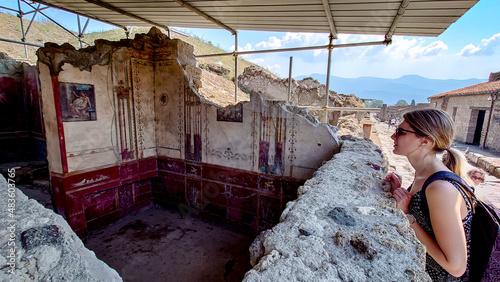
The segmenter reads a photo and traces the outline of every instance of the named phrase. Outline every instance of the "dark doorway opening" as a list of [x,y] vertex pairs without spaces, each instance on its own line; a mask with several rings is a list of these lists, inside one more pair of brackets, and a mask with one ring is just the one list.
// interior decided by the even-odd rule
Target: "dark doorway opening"
[[480,144],[482,130],[484,122],[485,115],[486,111],[484,110],[479,110],[478,115],[476,126],[474,134],[473,144],[476,145]]

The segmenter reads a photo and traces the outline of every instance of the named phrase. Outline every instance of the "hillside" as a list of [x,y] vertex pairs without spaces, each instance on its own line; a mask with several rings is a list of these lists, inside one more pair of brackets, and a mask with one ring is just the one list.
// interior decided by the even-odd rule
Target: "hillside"
[[[456,80],[458,79],[431,79],[416,75],[408,75],[395,79],[391,79],[372,77],[346,78],[331,76],[330,81],[330,88],[336,92],[348,94],[353,92],[357,96],[363,99],[373,99],[382,100],[389,105],[393,105],[400,100],[405,100],[410,104],[413,98],[417,103],[427,103],[427,98],[433,95],[465,87],[487,81],[486,80],[476,79]],[[310,74],[312,75],[296,77],[300,79],[307,77],[312,77],[323,83],[326,83],[326,75],[322,74]]]

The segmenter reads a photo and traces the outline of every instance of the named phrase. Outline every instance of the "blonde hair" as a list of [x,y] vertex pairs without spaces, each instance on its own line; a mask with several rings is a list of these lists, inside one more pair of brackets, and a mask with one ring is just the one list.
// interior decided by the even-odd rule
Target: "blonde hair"
[[454,122],[448,113],[444,111],[436,109],[421,109],[406,113],[403,116],[404,120],[417,132],[417,135],[424,137],[430,137],[433,143],[433,149],[436,153],[440,153],[446,151],[443,155],[442,160],[446,167],[463,178],[468,179],[466,172],[466,165],[467,161],[461,152],[451,147],[454,136]]

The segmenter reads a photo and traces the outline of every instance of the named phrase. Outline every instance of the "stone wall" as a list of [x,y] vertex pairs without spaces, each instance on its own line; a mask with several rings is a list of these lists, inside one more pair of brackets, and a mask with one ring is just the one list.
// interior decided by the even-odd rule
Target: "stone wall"
[[48,44],[38,50],[41,88],[53,196],[57,211],[64,216],[79,235],[83,235],[88,228],[96,228],[143,206],[157,202],[187,211],[205,214],[244,225],[254,231],[259,231],[275,224],[287,201],[295,197],[297,188],[316,171],[323,161],[330,159],[339,148],[335,127],[320,123],[305,110],[292,107],[282,102],[268,101],[252,92],[251,100],[223,108],[204,99],[199,93],[201,69],[197,68],[192,46],[176,39],[172,40],[154,28],[147,34],[137,35],[134,39],[117,42],[98,40],[95,46],[77,50],[67,44],[62,45]]
[[480,135],[479,144],[483,145],[484,140],[487,130],[488,134],[486,142],[486,147],[493,150],[500,151],[500,144],[498,141],[500,137],[500,102],[496,101],[495,102],[489,128],[488,130],[488,122],[492,101],[487,99],[491,94],[479,94],[477,95],[464,95],[447,97],[446,102],[446,106],[443,106],[444,102],[444,98],[436,98],[431,101],[431,106],[444,110],[450,114],[454,120],[456,129],[455,136],[455,140],[464,143],[474,143],[476,127],[480,114],[483,115],[483,122]]
[[425,270],[425,247],[420,244],[402,211],[394,207],[396,202],[390,197],[389,187],[385,185],[383,180],[386,174],[386,163],[380,149],[370,142],[362,139],[346,138],[342,142],[341,151],[317,171],[312,179],[307,180],[303,186],[299,188],[298,199],[289,203],[281,215],[279,224],[261,233],[251,245],[250,250],[253,269],[246,273],[244,281],[431,281]]
[[[248,92],[253,91],[259,92],[264,99],[283,101],[288,101],[288,91],[289,83],[288,79],[280,79],[273,76],[261,68],[256,66],[250,66],[244,70],[243,74],[238,77],[239,87],[243,90]],[[303,107],[311,106],[314,107],[325,107],[325,101],[326,86],[313,78],[305,78],[299,81],[292,79],[291,88],[291,97],[290,104]],[[345,95],[330,91],[329,94],[329,107],[365,107],[364,103],[353,94]],[[331,111],[329,114],[329,124],[337,126],[340,116],[350,115],[353,112],[347,112]],[[319,110],[311,110],[311,113],[320,120],[324,120],[324,112]]]
[[[62,217],[47,209],[34,200],[29,200],[21,191],[16,188],[12,177],[8,181],[0,174],[0,202],[3,207],[0,211],[0,269],[0,281],[7,281],[122,281],[118,273],[96,257],[94,253],[88,250]],[[15,175],[15,171],[10,171],[11,175]]]
[[401,120],[403,115],[407,112],[408,112],[419,109],[427,108],[431,105],[428,103],[419,103],[414,106],[409,105],[405,106],[389,106],[385,108],[385,111],[380,112],[378,115],[381,121],[390,121],[391,119],[395,119],[399,118]]

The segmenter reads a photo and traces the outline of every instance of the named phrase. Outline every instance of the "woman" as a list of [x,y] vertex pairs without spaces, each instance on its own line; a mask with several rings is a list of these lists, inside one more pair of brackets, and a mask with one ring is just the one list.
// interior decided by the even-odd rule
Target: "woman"
[[[406,156],[415,171],[414,181],[408,190],[401,187],[401,176],[391,172],[385,179],[391,184],[391,191],[397,202],[397,207],[403,210],[407,215],[411,226],[420,242],[425,245],[427,250],[426,271],[434,281],[462,281],[467,280],[470,239],[470,227],[472,216],[471,208],[466,195],[457,183],[441,180],[432,181],[423,191],[422,186],[427,178],[439,171],[450,171],[464,177],[465,173],[465,159],[461,153],[455,149],[450,148],[454,134],[453,121],[446,112],[434,109],[424,109],[406,113],[403,117],[403,121],[391,137],[394,141],[394,154]],[[438,159],[437,154],[443,153],[443,160]]]

